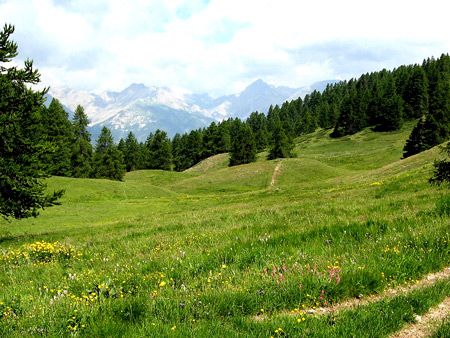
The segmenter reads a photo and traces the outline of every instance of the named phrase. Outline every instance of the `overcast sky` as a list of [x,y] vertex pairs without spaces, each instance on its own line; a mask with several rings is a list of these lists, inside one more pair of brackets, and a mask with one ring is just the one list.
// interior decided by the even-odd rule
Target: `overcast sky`
[[0,0],[0,24],[11,23],[17,27],[13,38],[19,45],[19,59],[32,58],[41,72],[43,84],[50,86],[65,86],[99,92],[103,90],[120,90],[132,83],[183,88],[195,92],[208,92],[215,95],[237,92],[254,80],[260,78],[272,84],[298,87],[322,80],[351,78],[365,72],[394,67],[403,64],[420,63],[424,58],[450,52],[450,7],[447,0],[408,1],[318,0],[303,1],[295,0],[89,0]]

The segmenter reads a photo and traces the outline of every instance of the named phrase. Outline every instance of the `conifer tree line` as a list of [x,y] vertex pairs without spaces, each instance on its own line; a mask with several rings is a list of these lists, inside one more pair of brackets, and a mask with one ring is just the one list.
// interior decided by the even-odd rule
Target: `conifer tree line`
[[267,150],[269,159],[292,157],[293,138],[312,132],[317,128],[332,129],[331,137],[340,137],[353,134],[371,125],[377,131],[389,131],[398,130],[406,120],[418,119],[417,123],[404,147],[404,158],[446,141],[450,136],[450,57],[444,54],[438,59],[429,58],[420,65],[402,66],[392,71],[385,70],[363,75],[359,78],[328,85],[323,92],[315,91],[301,98],[270,107],[267,113],[254,112],[244,121],[236,118],[212,123],[207,127],[176,135],[171,140],[165,131],[157,130],[149,135],[145,142],[138,142],[132,131],[116,145],[110,131],[104,126],[93,147],[88,129],[88,119],[82,107],[78,106],[71,121],[58,99],[53,99],[48,107],[42,106],[40,112],[40,127],[37,133],[50,150],[43,154],[41,159],[48,174],[73,177],[122,179],[125,172],[140,169],[154,169],[182,171],[213,155],[226,152],[230,153],[230,166],[256,161],[256,153]]
[[[150,134],[145,142],[139,142],[131,132],[116,145],[109,129],[104,127],[93,147],[88,127],[88,118],[81,106],[76,107],[72,120],[56,98],[46,108],[44,104],[46,90],[35,91],[29,86],[40,82],[40,76],[30,60],[25,61],[23,69],[9,64],[17,55],[17,44],[9,39],[14,31],[13,25],[5,25],[0,35],[0,215],[5,218],[12,217],[19,218],[36,216],[39,209],[57,204],[63,192],[46,193],[46,186],[41,180],[51,175],[91,178],[107,178],[121,180],[125,172],[138,169],[185,170],[207,157],[224,152],[230,152],[230,165],[238,165],[255,161],[257,152],[267,151],[269,159],[292,156],[293,138],[312,132],[317,128],[332,129],[331,137],[339,137],[355,133],[369,126],[378,131],[390,131],[399,129],[405,120],[418,120],[404,147],[404,158],[413,155],[448,140],[450,136],[450,56],[443,53],[438,59],[428,58],[420,65],[402,66],[392,71],[385,70],[363,75],[359,78],[328,85],[323,92],[315,91],[301,98],[270,107],[267,113],[253,112],[245,121],[230,119],[169,138],[166,132],[158,130]],[[449,181],[449,160],[435,162],[435,174],[431,182]],[[446,153],[450,155],[449,146]]]
[[81,106],[77,108],[73,121],[69,122],[62,106],[55,99],[43,113],[46,127],[45,139],[54,143],[58,150],[51,154],[47,160],[50,174],[80,177],[106,177],[120,180],[125,172],[140,169],[154,169],[182,171],[213,155],[230,152],[230,166],[254,162],[258,152],[268,151],[268,159],[292,157],[293,138],[312,132],[318,128],[333,129],[330,137],[340,137],[353,134],[371,125],[375,131],[394,131],[400,129],[405,121],[417,119],[417,124],[404,147],[404,157],[410,156],[444,142],[450,137],[450,56],[444,53],[439,59],[429,58],[420,65],[402,66],[391,71],[385,70],[364,74],[360,78],[328,85],[323,92],[315,91],[301,98],[270,107],[267,113],[254,112],[244,121],[236,118],[212,123],[207,127],[176,135],[171,140],[163,130],[157,130],[149,135],[145,142],[139,142],[132,132],[116,146],[108,129],[104,127],[94,149],[90,148],[90,139],[87,130],[87,118]]
[[230,166],[254,161],[256,152],[268,151],[268,159],[272,159],[292,156],[293,138],[312,132],[317,128],[332,129],[331,137],[340,137],[353,134],[371,126],[376,131],[394,131],[400,129],[405,121],[412,120],[418,121],[405,145],[403,157],[410,156],[439,144],[450,138],[450,58],[448,54],[442,54],[440,58],[428,58],[420,65],[401,66],[391,71],[385,70],[364,74],[360,78],[328,85],[323,92],[315,91],[303,98],[270,107],[267,113],[253,112],[244,122],[237,119],[230,119],[217,124],[213,123],[207,128],[195,130],[173,138],[172,145],[173,169],[179,171],[187,169],[204,158],[223,152],[230,152]]
[[123,156],[114,142],[111,132],[107,128],[103,128],[100,135],[96,141],[95,147],[92,146],[91,140],[91,136],[88,130],[88,118],[82,106],[78,106],[75,111],[72,120],[70,120],[67,112],[58,100],[53,98],[48,108],[42,105],[39,110],[38,130],[35,136],[46,144],[46,152],[41,156],[40,160],[43,165],[43,169],[47,174],[52,175],[83,178],[105,178],[121,180],[125,172],[125,167],[123,163]]

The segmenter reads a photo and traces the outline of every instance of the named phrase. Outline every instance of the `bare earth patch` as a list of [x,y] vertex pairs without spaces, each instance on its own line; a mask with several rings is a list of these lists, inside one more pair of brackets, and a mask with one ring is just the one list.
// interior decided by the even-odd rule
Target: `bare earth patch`
[[271,187],[275,186],[276,182],[277,179],[281,171],[281,167],[282,161],[278,162],[275,168],[272,176],[271,181],[270,187]]
[[444,301],[437,306],[431,309],[429,312],[422,316],[416,316],[416,323],[408,325],[398,332],[391,336],[391,338],[411,338],[430,337],[436,327],[440,323],[449,316],[450,312],[450,297],[447,297]]

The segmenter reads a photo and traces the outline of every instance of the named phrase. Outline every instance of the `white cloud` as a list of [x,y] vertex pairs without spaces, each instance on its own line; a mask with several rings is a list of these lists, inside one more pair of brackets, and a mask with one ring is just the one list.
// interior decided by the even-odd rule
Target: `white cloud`
[[64,85],[87,90],[122,89],[134,81],[148,84],[184,87],[194,91],[205,91],[221,94],[237,90],[259,77],[278,85],[300,86],[324,79],[345,78],[385,67],[393,67],[403,63],[420,62],[423,58],[449,51],[448,17],[449,7],[444,0],[417,1],[392,1],[382,0],[375,2],[348,0],[336,1],[254,0],[175,0],[95,1],[7,0],[0,3],[0,22],[10,22],[16,25],[17,34],[13,37],[19,44],[21,56],[34,59],[46,85]]

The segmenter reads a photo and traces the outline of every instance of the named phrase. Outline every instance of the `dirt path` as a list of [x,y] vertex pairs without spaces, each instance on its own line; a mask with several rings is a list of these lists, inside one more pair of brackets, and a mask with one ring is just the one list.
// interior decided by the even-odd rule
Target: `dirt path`
[[[353,298],[336,304],[329,307],[325,307],[306,309],[301,311],[305,313],[317,315],[322,315],[326,314],[354,308],[358,306],[364,305],[376,302],[386,298],[392,298],[398,295],[408,293],[417,289],[433,285],[438,281],[450,278],[450,267],[446,267],[441,271],[429,274],[416,282],[384,290],[382,293],[369,296],[362,298]],[[258,315],[253,318],[258,321],[264,320],[267,318],[262,315]],[[283,312],[282,315],[297,315],[297,312]]]
[[446,318],[450,315],[450,297],[447,297],[444,301],[437,306],[431,309],[425,315],[416,317],[416,323],[410,324],[406,326],[395,334],[390,337],[393,338],[414,338],[429,337],[440,323]]
[[270,187],[274,187],[276,183],[276,181],[279,175],[281,170],[281,166],[282,162],[280,161],[279,161],[276,166],[273,173],[271,180]]

